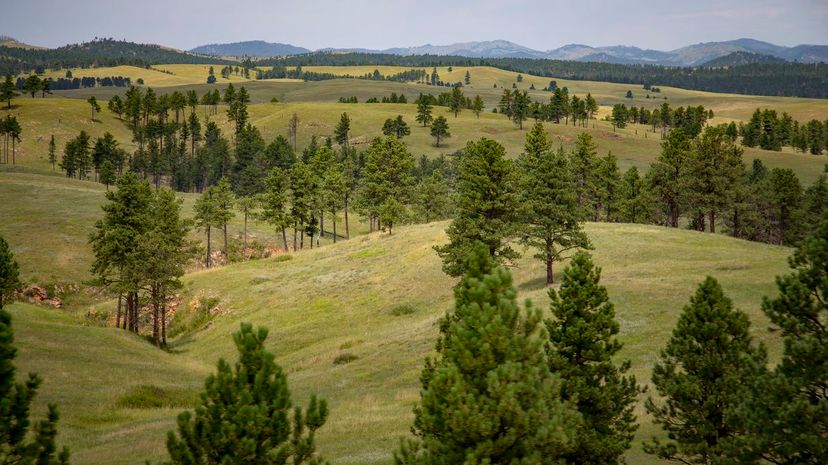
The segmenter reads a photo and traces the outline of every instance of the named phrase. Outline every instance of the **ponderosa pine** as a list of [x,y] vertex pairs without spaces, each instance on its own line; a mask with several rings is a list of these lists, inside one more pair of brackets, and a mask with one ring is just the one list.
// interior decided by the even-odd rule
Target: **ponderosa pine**
[[734,308],[731,300],[725,296],[719,282],[708,276],[699,286],[695,294],[684,308],[670,339],[653,367],[652,382],[662,400],[647,399],[645,406],[655,422],[668,434],[666,439],[655,438],[644,444],[644,451],[665,460],[673,460],[685,463],[714,464],[730,458],[728,443],[744,432],[735,417],[728,413],[740,400],[742,384],[753,378],[766,363],[765,348],[754,346],[749,331],[750,323],[746,314]]
[[226,465],[241,464],[295,464],[320,465],[325,463],[316,451],[315,436],[317,430],[325,424],[329,413],[326,401],[312,395],[306,410],[293,406],[285,372],[275,361],[274,355],[263,346],[269,332],[263,327],[254,330],[250,323],[242,323],[239,332],[232,335],[239,354],[239,360],[232,366],[223,359],[219,360],[216,374],[211,374],[206,380],[200,403],[193,412],[185,411],[177,418],[177,434],[171,430],[168,434],[167,447],[171,459],[167,465],[184,465],[210,463]]
[[468,271],[455,289],[455,309],[442,320],[437,345],[438,358],[427,358],[421,377],[421,398],[416,408],[413,429],[416,439],[403,440],[395,456],[396,465],[431,464],[435,465],[474,464],[517,464],[534,465],[559,463],[562,454],[570,449],[573,430],[578,421],[578,414],[559,398],[560,386],[548,369],[544,346],[547,335],[543,327],[541,312],[529,303],[524,311],[519,307],[510,272],[496,263],[485,244],[477,243],[471,250],[464,268]]
[[564,272],[559,290],[549,289],[551,318],[545,321],[549,336],[548,355],[550,371],[561,378],[563,399],[573,401],[583,420],[577,431],[574,442],[574,449],[564,454],[564,461],[569,464],[623,464],[623,455],[630,446],[637,427],[636,418],[633,412],[640,389],[634,376],[627,374],[631,365],[630,360],[613,361],[623,346],[618,340],[619,325],[615,318],[614,306],[610,301],[605,287],[600,284],[601,269],[594,265],[589,254],[583,252],[576,254]]

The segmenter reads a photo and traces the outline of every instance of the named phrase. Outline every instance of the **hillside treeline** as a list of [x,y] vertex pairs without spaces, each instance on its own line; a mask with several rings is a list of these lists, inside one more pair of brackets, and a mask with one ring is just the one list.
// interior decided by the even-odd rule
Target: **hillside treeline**
[[454,56],[420,55],[403,56],[383,54],[355,53],[314,53],[288,57],[263,60],[256,63],[263,66],[271,65],[294,66],[332,66],[382,65],[415,67],[452,66],[491,66],[515,72],[566,79],[600,81],[630,84],[671,86],[704,91],[759,95],[828,98],[828,64],[774,63],[757,63],[725,68],[705,68],[673,67],[653,65],[633,65],[541,59],[515,58],[474,58]]
[[156,64],[228,64],[234,62],[186,53],[152,44],[141,44],[110,39],[98,39],[87,43],[69,45],[53,49],[30,49],[0,46],[0,74],[23,74],[33,72],[42,73],[47,69],[84,68],[128,65],[144,67]]

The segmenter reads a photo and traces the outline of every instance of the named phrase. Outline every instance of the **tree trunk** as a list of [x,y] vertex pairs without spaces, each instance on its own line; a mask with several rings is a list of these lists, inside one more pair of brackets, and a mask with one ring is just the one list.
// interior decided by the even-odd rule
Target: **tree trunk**
[[287,253],[289,249],[288,246],[288,242],[286,234],[286,231],[284,225],[283,227],[282,225],[281,230],[284,246],[284,251]]
[[546,284],[554,284],[553,271],[553,263],[554,259],[551,254],[547,253],[546,260]]
[[211,228],[208,224],[207,229],[207,245],[206,266],[208,268],[210,268],[211,264]]
[[293,228],[293,251],[296,252],[297,250],[297,225],[296,221],[294,221]]
[[167,343],[166,336],[166,302],[164,301],[161,305],[161,339],[162,347],[166,347]]
[[716,213],[712,209],[709,213],[710,232],[713,233],[717,232],[716,231],[715,226]]
[[324,212],[322,211],[320,211],[320,232],[319,237],[324,237]]
[[337,232],[336,225],[335,212],[333,212],[332,215],[333,239],[333,243],[336,243],[337,241]]
[[347,196],[346,196],[344,208],[345,229],[346,235],[346,239],[349,239],[349,227],[348,206],[348,200]]
[[229,262],[228,252],[228,248],[227,227],[227,223],[223,223],[223,232],[224,248],[223,252],[225,259],[225,263]]
[[121,316],[122,304],[122,294],[119,293],[118,298],[118,302],[116,318],[116,328],[120,327]]
[[160,347],[159,320],[159,313],[160,311],[158,301],[159,303],[159,295],[157,285],[154,284],[152,287],[151,295],[152,301],[153,315],[153,340],[156,346],[156,347]]
[[244,219],[243,242],[243,261],[247,261],[247,230],[248,214],[248,210],[249,209],[245,208],[244,213]]

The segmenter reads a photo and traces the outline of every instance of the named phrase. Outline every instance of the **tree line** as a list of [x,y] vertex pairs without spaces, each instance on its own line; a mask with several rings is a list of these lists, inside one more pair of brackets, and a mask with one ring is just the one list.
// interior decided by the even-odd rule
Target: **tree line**
[[263,66],[363,66],[367,65],[419,67],[454,66],[489,66],[515,72],[562,79],[599,81],[629,84],[670,86],[696,90],[753,95],[763,95],[820,98],[828,98],[828,76],[825,63],[808,64],[800,63],[754,63],[730,67],[677,67],[654,65],[624,64],[525,58],[474,58],[458,56],[430,55],[399,55],[364,53],[339,53],[317,52],[309,54],[261,60],[256,64]]
[[747,123],[740,123],[739,130],[742,144],[749,147],[759,147],[766,150],[780,151],[783,146],[789,146],[803,153],[807,152],[816,155],[821,154],[824,149],[828,149],[828,119],[824,122],[814,119],[806,123],[801,123],[795,120],[786,112],[782,112],[781,117],[776,110],[757,108]]

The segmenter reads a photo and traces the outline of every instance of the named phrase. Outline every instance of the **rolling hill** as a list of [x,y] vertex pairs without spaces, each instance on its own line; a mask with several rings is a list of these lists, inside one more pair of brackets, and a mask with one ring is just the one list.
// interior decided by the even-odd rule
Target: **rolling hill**
[[[436,322],[452,305],[452,279],[443,274],[432,246],[444,242],[446,222],[396,228],[394,236],[377,233],[292,255],[292,260],[268,259],[192,273],[184,278],[183,302],[198,296],[217,296],[223,311],[199,329],[176,338],[170,354],[158,351],[140,338],[109,328],[83,327],[61,312],[20,304],[11,306],[20,347],[19,370],[40,372],[46,380],[36,410],[42,412],[47,402],[59,402],[63,414],[60,439],[73,447],[73,463],[137,464],[164,457],[164,435],[180,409],[124,406],[121,399],[141,385],[193,394],[219,357],[235,358],[231,334],[243,320],[271,328],[268,345],[288,374],[295,403],[304,404],[313,391],[328,399],[332,412],[328,424],[318,432],[320,451],[335,464],[387,464],[400,436],[408,434],[412,407],[418,396],[418,378],[424,357],[431,353],[437,330]],[[589,224],[586,229],[595,246],[594,258],[603,268],[603,280],[616,307],[624,348],[621,356],[629,359],[640,382],[647,383],[656,351],[666,341],[681,309],[705,275],[715,275],[738,307],[751,316],[754,336],[768,344],[774,358],[781,347],[759,309],[762,296],[774,292],[774,276],[785,272],[789,249],[696,232],[643,225]],[[547,307],[543,265],[525,253],[512,270],[521,301],[529,297],[541,308]],[[629,463],[655,464],[636,443],[626,457]],[[636,410],[642,424],[638,439],[657,433],[639,404]],[[351,363],[334,364],[335,357],[350,353]],[[112,310],[112,302],[97,306],[98,311]]]
[[722,67],[737,66],[760,63],[784,63],[786,60],[770,55],[765,55],[757,53],[741,51],[737,51],[727,55],[719,57],[704,63],[702,66],[707,67]]
[[190,52],[204,55],[219,56],[239,56],[262,57],[270,57],[303,54],[311,51],[305,48],[281,43],[272,43],[259,40],[253,41],[247,41],[223,44],[211,44],[199,46],[190,50]]

